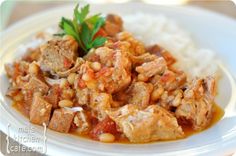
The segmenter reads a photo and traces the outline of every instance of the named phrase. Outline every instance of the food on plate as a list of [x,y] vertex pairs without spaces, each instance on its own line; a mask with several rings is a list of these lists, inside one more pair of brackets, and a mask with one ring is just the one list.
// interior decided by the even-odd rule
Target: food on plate
[[53,35],[49,35],[46,33],[40,33],[35,37],[42,41],[39,45],[33,48],[28,48],[24,56],[11,64],[6,64],[5,69],[10,81],[10,86],[6,94],[9,97],[13,100],[18,110],[28,117],[31,123],[41,125],[45,123],[49,129],[63,133],[74,133],[99,141],[109,143],[123,140],[127,140],[132,143],[145,143],[154,141],[179,139],[188,136],[185,127],[197,132],[206,129],[211,123],[216,114],[216,105],[214,99],[216,95],[217,87],[217,78],[214,74],[196,76],[182,69],[178,63],[182,60],[177,57],[157,43],[152,44],[148,44],[143,41],[138,39],[130,32],[125,29],[122,17],[114,14],[109,14],[104,18],[101,14],[89,15],[89,4],[81,8],[78,4],[74,10],[74,14],[72,19],[62,17],[59,25],[60,29]]

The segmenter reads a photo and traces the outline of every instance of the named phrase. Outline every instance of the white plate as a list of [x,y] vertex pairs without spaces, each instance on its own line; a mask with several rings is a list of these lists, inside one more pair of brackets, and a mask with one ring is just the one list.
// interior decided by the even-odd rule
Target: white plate
[[[80,154],[89,155],[185,155],[203,155],[207,154],[218,155],[223,155],[235,152],[236,146],[236,101],[235,80],[232,75],[236,75],[236,24],[235,20],[223,16],[212,12],[190,7],[170,7],[139,4],[111,4],[107,5],[93,5],[91,11],[106,13],[111,12],[121,14],[136,12],[140,11],[153,14],[162,14],[174,19],[188,31],[191,32],[198,46],[212,49],[217,52],[217,56],[221,59],[223,63],[219,63],[223,74],[219,87],[219,94],[216,101],[225,111],[224,117],[214,126],[202,132],[181,140],[165,142],[159,142],[148,144],[106,144],[66,134],[62,134],[49,130],[47,132],[47,154],[52,155],[76,155]],[[20,55],[15,53],[16,47],[37,32],[53,25],[57,24],[61,16],[72,16],[72,11],[74,6],[71,5],[46,11],[21,21],[8,29],[2,34],[1,38],[0,85],[0,97],[1,103],[0,107],[1,115],[1,130],[7,134],[7,124],[11,123],[10,134],[11,138],[21,133],[16,129],[30,124],[28,120],[20,114],[11,108],[9,100],[4,95],[9,84],[4,71],[3,64],[7,62],[11,62]],[[42,136],[43,127],[32,125],[36,132],[28,135],[37,137]],[[25,142],[24,144],[31,147],[35,145],[34,143]],[[20,134],[25,136],[27,134]]]

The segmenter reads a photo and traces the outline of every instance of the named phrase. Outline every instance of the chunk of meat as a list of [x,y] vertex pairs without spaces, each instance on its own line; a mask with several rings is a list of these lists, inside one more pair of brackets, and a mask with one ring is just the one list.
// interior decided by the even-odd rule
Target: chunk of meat
[[58,84],[54,84],[49,90],[47,95],[45,96],[45,100],[47,100],[50,104],[51,102],[52,106],[54,109],[58,108],[58,104],[61,90],[60,89],[59,85]]
[[90,63],[90,62],[86,61],[85,63],[81,65],[79,72],[78,70],[78,75],[76,76],[75,77],[74,87],[80,89],[85,89],[83,88],[92,89],[96,89],[97,85],[95,78],[95,73],[93,69],[91,68]]
[[169,52],[158,45],[157,44],[152,46],[151,46],[146,49],[149,53],[154,54],[158,56],[160,56],[164,58],[167,63],[168,66],[170,66],[176,62],[176,60]]
[[49,86],[43,81],[37,77],[31,77],[28,83],[25,84],[22,89],[25,90],[30,90],[34,92],[41,92],[42,94],[46,94],[48,92],[49,88]]
[[101,121],[102,120],[106,117],[106,111],[109,110],[110,110],[111,106],[112,99],[111,95],[110,95],[106,93],[102,93],[95,92],[91,93],[89,106],[91,107],[92,111],[97,118]]
[[164,89],[161,85],[157,84],[155,84],[153,88],[153,90],[151,94],[151,103],[154,103],[160,99],[164,91]]
[[73,123],[76,125],[77,129],[76,127],[76,132],[81,133],[79,134],[84,134],[88,133],[91,127],[91,125],[88,117],[84,111],[81,111],[77,112],[73,120]]
[[157,105],[151,105],[146,108],[147,109],[141,110],[135,105],[129,104],[131,105],[126,105],[115,111],[109,111],[108,114],[111,119],[115,121],[116,124],[120,127],[122,131],[129,140],[129,141],[137,143],[141,143],[154,141],[159,140],[168,140],[173,139],[180,138],[184,136],[184,132],[183,132],[181,127],[179,126],[176,118],[170,113],[164,109]]
[[10,86],[7,91],[6,96],[7,96],[13,99],[13,97],[17,95],[20,91],[20,88],[16,87],[14,87]]
[[118,33],[116,37],[117,37],[118,40],[123,41],[127,41],[125,42],[129,44],[129,52],[134,55],[140,55],[145,53],[145,48],[143,43],[133,37],[131,33],[123,31],[123,32]]
[[67,70],[72,67],[75,62],[76,58],[78,54],[77,53],[78,46],[76,41],[71,38],[64,39],[58,38],[51,40],[46,43],[40,47],[40,48],[42,54],[40,59],[40,63],[43,70],[57,72],[63,72]]
[[12,64],[5,64],[4,66],[6,73],[9,78],[12,78],[13,77],[14,69]]
[[15,108],[16,107],[18,111],[19,109],[19,113],[20,112],[24,115],[29,118],[30,116],[30,107],[32,106],[27,104],[29,103],[26,103],[23,101],[19,102],[13,102]]
[[48,124],[49,122],[51,112],[52,108],[52,105],[45,100],[40,96],[36,94],[35,93],[33,100],[30,110],[30,122],[33,122],[31,123],[42,125],[43,123]]
[[13,81],[16,81],[17,77],[20,76],[25,76],[27,74],[29,66],[29,63],[24,61],[18,61],[20,62],[15,62],[12,64],[5,64],[5,70],[7,74],[7,75],[10,79],[11,77]]
[[[189,123],[192,124],[193,129],[197,130],[201,130],[205,128],[209,123],[212,117],[212,108],[214,101],[214,92],[213,90],[215,82],[214,78],[209,77],[205,79],[197,79],[193,80],[190,84],[188,84],[187,88],[184,92],[184,97],[181,103],[177,108],[175,113],[177,118],[181,121],[185,123]],[[206,87],[209,86],[211,87]]]
[[140,65],[144,63],[153,61],[158,58],[157,57],[156,55],[153,55],[149,53],[144,53],[144,54],[137,56],[135,56],[131,54],[129,54],[129,58],[131,59],[133,65]]
[[122,17],[120,17],[117,15],[112,14],[108,14],[106,18],[105,25],[103,27],[105,31],[108,35],[109,36],[114,37],[115,35],[123,30],[123,22],[121,18]]
[[90,137],[96,140],[99,140],[99,135],[103,133],[109,133],[115,135],[119,133],[117,129],[118,129],[118,128],[115,122],[112,120],[107,116],[104,120],[100,121],[90,132]]
[[62,109],[58,109],[54,110],[53,115],[50,121],[49,126],[50,129],[63,133],[68,133],[69,131],[74,118],[75,113],[73,111],[65,109],[66,108],[60,108]]
[[95,56],[96,54],[98,59],[97,61],[101,63],[104,66],[109,67],[113,66],[115,51],[113,49],[106,47],[99,47],[101,48],[97,48],[95,51]]
[[217,88],[215,79],[213,77],[210,76],[206,77],[204,80],[203,78],[204,83],[203,81],[203,86],[209,98],[212,97],[214,98],[216,94],[216,89],[217,91],[216,87]]
[[167,68],[166,63],[164,59],[160,57],[160,58],[155,59],[155,60],[150,62],[144,63],[140,66],[136,67],[136,71],[140,74],[141,74],[145,77],[149,78],[157,74],[158,74],[158,75],[163,73]]
[[150,95],[153,89],[153,85],[151,84],[146,83],[142,82],[136,82],[132,84],[128,89],[126,93],[127,97],[127,99],[126,103],[130,104],[134,104],[139,106],[143,108],[147,107],[149,104],[150,99]]
[[79,70],[81,66],[85,61],[81,58],[77,58],[75,62],[75,65],[71,68],[65,71],[58,71],[57,74],[58,76],[63,77],[68,77],[70,73],[73,73]]
[[76,98],[79,105],[88,105],[89,103],[90,96],[90,92],[88,88],[83,88],[85,89],[77,89],[76,92]]
[[186,83],[186,75],[185,73],[181,71],[175,72],[169,70],[165,70],[165,72],[160,76],[161,75],[156,75],[151,79],[151,83],[155,84],[153,85],[159,84],[157,85],[162,85],[164,89],[168,91],[175,90],[182,86]]
[[108,92],[109,93],[114,93],[119,91],[125,88],[130,84],[131,80],[131,63],[127,55],[128,48],[125,44],[124,42],[117,42],[113,44],[113,49],[109,48],[100,48],[96,49],[95,53],[99,56],[100,60],[99,62],[101,62],[104,66],[104,61],[106,64],[107,68],[102,68],[95,76],[98,82],[98,86],[99,90]]
[[167,92],[169,91],[164,91],[160,98],[159,102],[158,103],[167,110],[175,109],[177,107],[181,104],[183,96],[183,91],[180,89],[178,89],[173,91]]
[[[24,97],[24,101],[22,102],[24,107],[25,107],[26,111],[27,109],[28,114],[28,116],[31,108],[31,106],[33,102],[33,98],[35,93],[31,90],[23,90],[22,93]],[[36,92],[37,94],[39,93],[37,92]]]

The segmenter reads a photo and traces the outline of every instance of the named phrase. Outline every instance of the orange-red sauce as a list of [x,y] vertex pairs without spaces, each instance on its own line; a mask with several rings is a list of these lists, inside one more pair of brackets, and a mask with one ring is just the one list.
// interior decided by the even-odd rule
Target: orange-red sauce
[[[214,104],[213,107],[213,112],[212,119],[210,123],[203,131],[213,126],[215,124],[222,118],[224,114],[224,110],[219,106],[216,104]],[[186,125],[181,125],[181,127],[182,127],[185,134],[185,137],[187,137],[197,133],[202,132],[202,131],[194,131],[190,126]],[[122,143],[126,144],[130,143],[128,139],[124,137],[116,136],[116,138],[119,138],[114,142],[118,143]],[[28,118],[29,117],[25,114],[26,113],[21,111],[23,110],[19,108],[16,102],[13,102],[13,108],[14,108],[26,117]],[[83,135],[79,134],[74,131],[72,132],[70,132],[70,134],[85,138],[90,139],[89,135]]]
[[213,113],[212,118],[210,123],[204,130],[200,131],[194,131],[190,126],[186,125],[182,125],[182,127],[186,137],[190,136],[197,133],[201,132],[211,127],[215,124],[223,117],[224,113],[224,111],[219,105],[215,104],[213,106]]

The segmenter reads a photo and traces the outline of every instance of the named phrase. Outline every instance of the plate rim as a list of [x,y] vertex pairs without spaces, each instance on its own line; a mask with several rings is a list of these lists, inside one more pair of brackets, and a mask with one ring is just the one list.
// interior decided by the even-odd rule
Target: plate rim
[[[19,21],[12,25],[1,33],[0,37],[2,42],[2,36],[4,36],[4,34],[8,33],[13,30],[22,25],[24,25],[24,23],[30,22],[32,20],[37,19],[42,16],[48,15],[51,12],[57,11],[58,9],[63,8],[74,6],[71,4],[68,5],[56,7],[50,10],[48,10],[34,14],[34,15],[27,17]],[[199,12],[199,11],[202,12],[209,14],[209,13],[215,16],[220,16],[222,18],[226,18],[228,20],[235,22],[236,25],[236,20],[233,19],[227,16],[214,12],[200,8],[196,7],[188,6],[182,6],[184,7],[177,6],[177,8],[183,8],[189,10],[189,9],[192,10]],[[4,54],[5,53],[0,53],[0,58],[2,58]],[[104,4],[90,4],[93,5],[104,5]],[[5,134],[6,132],[7,131],[3,131],[2,127],[1,125],[1,129]],[[140,5],[142,3],[134,3],[136,6],[136,4]],[[108,154],[106,153],[98,153],[101,154]],[[110,154],[114,155],[114,153],[107,153]],[[111,4],[114,5],[118,5],[116,4]],[[148,5],[150,4],[146,4],[144,5]],[[91,153],[87,153],[85,154],[89,154]],[[92,154],[96,154],[96,151],[95,153]],[[0,101],[0,102],[4,102],[2,101]],[[168,5],[167,7],[169,8]],[[2,126],[2,121],[1,124]],[[133,4],[132,2],[131,4]],[[110,3],[109,5],[111,5]],[[163,154],[162,152],[161,154]]]

